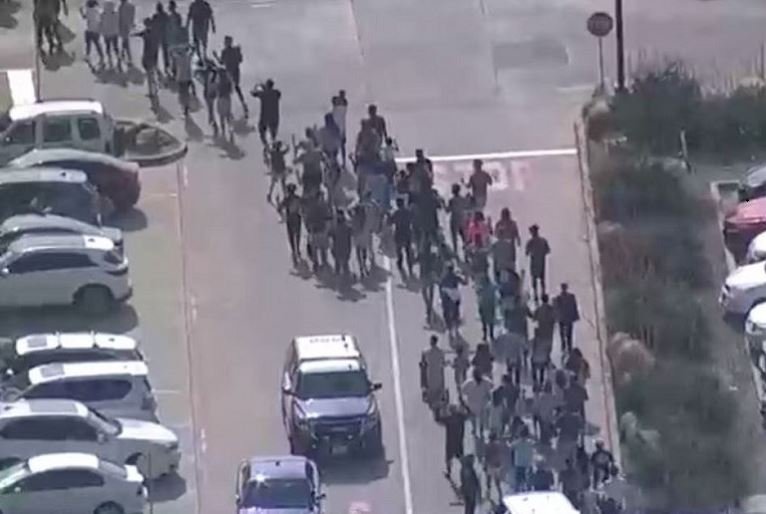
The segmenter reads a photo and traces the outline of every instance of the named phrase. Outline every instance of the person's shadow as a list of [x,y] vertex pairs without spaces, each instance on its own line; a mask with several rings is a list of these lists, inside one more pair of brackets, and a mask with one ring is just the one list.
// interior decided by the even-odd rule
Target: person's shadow
[[51,71],[56,71],[61,68],[70,66],[74,63],[75,59],[74,53],[70,53],[65,50],[51,53],[41,53],[41,61],[46,70]]
[[18,21],[15,16],[17,12],[21,9],[21,3],[15,0],[0,0],[0,28],[13,29],[18,25]]

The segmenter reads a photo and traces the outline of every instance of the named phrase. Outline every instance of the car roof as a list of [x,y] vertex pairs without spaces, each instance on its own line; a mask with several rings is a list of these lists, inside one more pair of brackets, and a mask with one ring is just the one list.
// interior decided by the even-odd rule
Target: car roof
[[321,373],[343,372],[348,371],[357,371],[362,369],[359,359],[322,359],[303,362],[299,365],[299,369],[302,374]]
[[86,417],[89,411],[85,405],[75,400],[61,399],[34,399],[30,400],[20,400],[3,404],[0,407],[0,421],[5,420],[45,415],[52,416],[67,416]]
[[73,160],[103,163],[119,167],[138,167],[135,163],[129,162],[110,155],[101,153],[72,148],[48,148],[46,149],[35,149],[11,161],[9,166],[13,167],[16,166],[24,168],[48,162],[52,162],[64,160]]
[[327,359],[357,359],[362,357],[355,340],[352,336],[344,334],[337,334],[335,335],[326,335],[306,336],[296,337],[294,341],[299,362],[300,361]]
[[510,514],[579,514],[572,505],[570,501],[561,492],[531,492],[529,493],[508,495],[503,498],[503,503]]
[[139,361],[96,361],[94,362],[60,363],[51,363],[38,366],[28,371],[29,383],[34,384],[43,383],[55,380],[64,377],[76,376],[81,378],[96,377],[107,375],[117,375],[148,376],[148,368],[145,362]]
[[16,339],[15,350],[18,355],[25,355],[31,353],[61,349],[66,350],[76,350],[96,348],[120,351],[129,351],[137,349],[138,345],[136,340],[126,335],[95,332],[72,332],[64,333],[30,334]]
[[84,99],[78,100],[54,100],[44,101],[28,104],[16,105],[10,108],[8,112],[9,117],[14,121],[19,120],[33,118],[43,114],[64,114],[87,113],[95,113],[100,115],[104,113],[104,109],[102,103],[94,100]]
[[755,188],[763,184],[766,180],[766,164],[761,163],[746,170],[743,181],[747,186]]
[[85,468],[94,470],[99,469],[99,459],[96,455],[83,453],[67,452],[65,453],[54,453],[39,455],[29,458],[27,462],[28,467],[31,472],[36,473],[60,469]]
[[727,218],[737,221],[750,221],[750,222],[766,218],[766,197],[761,197],[738,204],[735,212]]
[[0,223],[0,232],[8,232],[25,230],[31,228],[69,228],[80,231],[87,230],[97,233],[101,232],[102,228],[69,217],[52,214],[32,214],[20,214],[9,217]]
[[111,239],[101,236],[86,235],[74,234],[28,234],[13,241],[9,246],[9,251],[16,253],[22,253],[30,251],[43,250],[68,249],[82,249],[108,251],[114,249],[114,243]]
[[0,184],[40,182],[87,183],[87,176],[84,172],[77,170],[67,170],[62,168],[50,167],[39,167],[35,168],[13,168],[3,169],[0,173]]
[[300,456],[288,455],[290,456],[277,456],[255,457],[250,458],[248,462],[250,467],[250,481],[257,481],[266,478],[307,478],[306,466],[311,464],[307,458]]

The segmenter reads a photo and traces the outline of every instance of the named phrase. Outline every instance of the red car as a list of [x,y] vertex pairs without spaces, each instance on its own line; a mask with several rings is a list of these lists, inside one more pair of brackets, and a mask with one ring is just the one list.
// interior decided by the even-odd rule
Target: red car
[[89,182],[93,184],[101,195],[109,199],[117,211],[125,211],[133,207],[137,202],[140,196],[141,187],[139,179],[139,166],[135,163],[123,160],[109,155],[68,148],[51,148],[34,150],[14,160],[8,165],[17,168],[42,167],[53,167],[74,170],[80,170],[86,174]]
[[766,197],[762,197],[738,204],[736,210],[727,216],[724,222],[724,238],[726,245],[738,261],[745,255],[748,246],[751,240],[761,233],[766,231]]

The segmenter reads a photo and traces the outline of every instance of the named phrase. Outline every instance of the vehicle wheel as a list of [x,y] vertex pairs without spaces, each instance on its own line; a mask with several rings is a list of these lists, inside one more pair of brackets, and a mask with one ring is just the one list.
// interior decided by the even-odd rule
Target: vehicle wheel
[[133,455],[132,455],[126,460],[126,464],[135,466],[143,476],[147,479],[154,478],[150,476],[149,459],[143,454],[138,453]]
[[94,510],[94,514],[124,514],[124,509],[119,505],[113,502],[109,502],[101,505]]
[[365,439],[364,444],[364,448],[365,454],[372,458],[376,458],[382,455],[384,447],[382,437],[382,422],[379,422],[376,428],[369,433]]
[[78,291],[75,297],[75,306],[86,315],[102,315],[108,312],[114,307],[115,301],[109,289],[103,286],[86,286]]

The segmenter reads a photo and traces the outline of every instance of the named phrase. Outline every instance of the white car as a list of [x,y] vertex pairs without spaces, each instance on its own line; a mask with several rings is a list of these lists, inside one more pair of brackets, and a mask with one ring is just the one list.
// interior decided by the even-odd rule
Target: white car
[[757,262],[759,263],[748,264],[737,268],[730,273],[725,280],[718,300],[727,313],[745,315],[756,305],[766,300],[766,262]]
[[746,255],[746,263],[750,264],[763,261],[766,261],[766,232],[764,232],[759,234],[749,243]]
[[12,243],[0,257],[0,307],[32,307],[48,305],[74,305],[84,312],[90,314],[102,314],[131,296],[132,288],[128,273],[128,262],[126,257],[115,250],[114,243],[109,239],[103,237],[76,235],[36,235],[24,237]]
[[36,148],[74,148],[96,152],[111,153],[115,149],[114,140],[115,131],[114,122],[106,112],[101,102],[87,99],[81,100],[50,100],[14,106],[0,116],[0,165],[5,163]]
[[5,219],[0,225],[0,251],[4,251],[12,242],[26,235],[43,234],[47,235],[78,234],[105,237],[111,240],[118,251],[123,252],[123,235],[120,229],[113,227],[97,226],[68,217],[52,214],[20,214]]
[[78,401],[59,399],[37,399],[3,404],[0,408],[0,446],[2,450],[0,462],[5,464],[22,460],[43,453],[66,451],[92,453],[108,461],[136,465],[141,473],[150,480],[175,472],[180,462],[179,442],[177,437],[172,431],[157,423],[130,419],[109,417],[91,409]]
[[14,339],[0,338],[0,372],[5,372],[6,378],[41,365],[58,362],[78,362],[124,360],[145,360],[136,340],[126,335],[97,332],[72,332],[70,333],[52,333],[30,334]]
[[147,498],[147,490],[143,484],[144,478],[135,466],[115,464],[86,453],[53,453],[39,455],[11,466],[0,471],[0,511],[5,514],[143,514]]
[[156,411],[157,403],[148,379],[148,367],[143,361],[99,361],[95,362],[55,363],[42,365],[14,376],[0,385],[0,400],[7,402],[42,398],[51,399],[67,399],[79,401],[98,411],[112,416],[151,421],[157,421]]
[[766,303],[762,303],[752,308],[748,313],[745,324],[745,337],[750,355],[757,368],[762,374],[766,375]]

